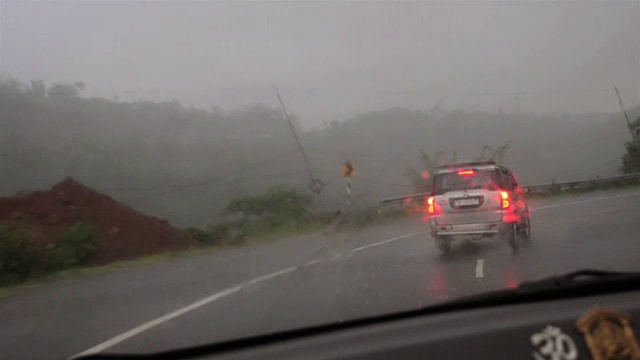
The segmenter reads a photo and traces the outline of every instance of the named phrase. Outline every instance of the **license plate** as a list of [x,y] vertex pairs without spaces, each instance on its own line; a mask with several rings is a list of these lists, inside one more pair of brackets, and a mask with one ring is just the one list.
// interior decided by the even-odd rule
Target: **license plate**
[[454,203],[455,206],[461,206],[478,205],[479,203],[479,199],[475,198],[471,199],[467,199],[455,200]]

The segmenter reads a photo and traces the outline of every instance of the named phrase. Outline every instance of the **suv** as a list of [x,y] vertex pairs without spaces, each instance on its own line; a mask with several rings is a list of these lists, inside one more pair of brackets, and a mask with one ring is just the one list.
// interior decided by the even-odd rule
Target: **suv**
[[508,242],[513,252],[517,249],[519,238],[529,238],[531,231],[528,208],[523,197],[523,188],[519,187],[511,170],[493,161],[452,164],[438,167],[433,178],[431,195],[427,197],[426,210],[430,217],[431,234],[440,250],[445,253],[449,252],[451,240],[466,239],[476,240],[497,235]]

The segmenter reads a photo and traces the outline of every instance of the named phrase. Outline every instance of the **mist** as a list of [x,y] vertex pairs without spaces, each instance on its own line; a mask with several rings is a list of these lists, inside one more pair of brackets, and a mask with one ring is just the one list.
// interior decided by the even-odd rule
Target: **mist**
[[596,2],[153,2],[12,2],[0,3],[0,72],[20,79],[71,82],[80,80],[90,85],[85,95],[124,100],[180,101],[185,105],[208,109],[214,104],[228,111],[252,103],[277,105],[271,86],[276,84],[305,129],[320,126],[326,121],[349,118],[359,113],[399,106],[426,111],[439,104],[446,109],[516,112],[526,114],[605,112],[619,109],[611,86],[618,86],[629,103],[640,100],[640,3],[636,1]]
[[216,223],[225,204],[235,197],[260,193],[280,183],[308,192],[308,171],[281,110],[272,85],[278,86],[315,175],[328,185],[319,196],[314,196],[315,206],[323,211],[343,207],[346,187],[340,169],[347,158],[355,163],[353,206],[370,207],[383,198],[416,192],[405,170],[420,169],[420,151],[471,161],[486,146],[509,145],[504,161],[527,184],[610,176],[620,172],[620,160],[630,136],[612,86],[618,86],[632,121],[640,116],[640,2],[401,2],[12,2],[2,1],[0,11],[0,196],[47,188],[68,176],[135,208],[182,226]]

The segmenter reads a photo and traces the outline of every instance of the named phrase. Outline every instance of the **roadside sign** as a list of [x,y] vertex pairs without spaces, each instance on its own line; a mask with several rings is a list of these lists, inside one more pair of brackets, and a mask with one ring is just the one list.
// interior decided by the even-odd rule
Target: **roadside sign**
[[348,160],[344,163],[343,168],[343,176],[348,177],[354,177],[355,175],[355,168],[352,162]]

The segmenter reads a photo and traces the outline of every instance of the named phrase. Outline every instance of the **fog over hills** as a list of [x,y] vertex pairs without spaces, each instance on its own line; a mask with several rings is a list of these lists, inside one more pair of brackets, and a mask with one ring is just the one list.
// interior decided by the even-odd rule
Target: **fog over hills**
[[[230,112],[186,108],[178,102],[118,102],[97,98],[82,98],[81,90],[72,85],[41,86],[37,81],[29,85],[4,78],[0,83],[1,153],[1,193],[6,196],[21,191],[47,188],[68,176],[141,210],[168,219],[180,225],[201,224],[216,221],[222,208],[229,199],[246,194],[257,194],[277,184],[287,184],[307,191],[308,177],[306,168],[284,116],[279,109],[264,105],[251,105]],[[409,166],[420,170],[420,150],[432,155],[441,150],[443,160],[450,159],[455,151],[459,161],[476,159],[484,145],[495,147],[510,143],[503,162],[515,170],[523,184],[531,184],[609,176],[617,173],[625,143],[630,137],[621,112],[541,116],[463,111],[425,112],[397,107],[360,114],[343,121],[328,122],[324,127],[306,131],[298,125],[297,130],[315,176],[330,184],[321,194],[317,207],[329,209],[339,208],[344,204],[345,185],[341,173],[342,165],[347,158],[356,164],[356,177],[353,181],[355,206],[369,206],[385,197],[412,193],[414,189],[404,173]],[[633,119],[640,117],[640,106],[628,111]]]

